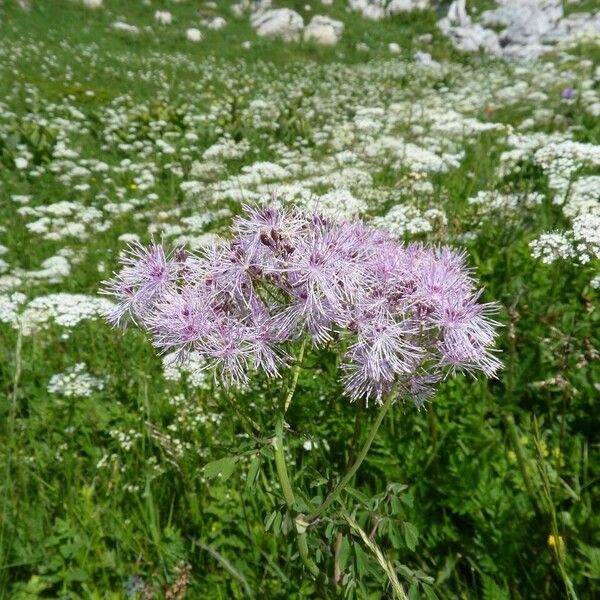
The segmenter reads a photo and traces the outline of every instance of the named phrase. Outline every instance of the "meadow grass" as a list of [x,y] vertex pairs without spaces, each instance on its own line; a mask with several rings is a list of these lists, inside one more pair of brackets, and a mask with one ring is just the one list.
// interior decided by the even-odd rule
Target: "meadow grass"
[[[388,123],[394,102],[414,103],[416,113],[434,97],[471,86],[476,77],[488,99],[461,114],[515,129],[535,113],[535,132],[568,134],[576,141],[600,145],[600,124],[581,104],[565,103],[560,94],[568,73],[576,83],[589,78],[600,61],[597,47],[579,47],[566,58],[558,54],[521,72],[483,56],[463,56],[436,30],[434,11],[369,23],[337,1],[330,9],[297,1],[287,3],[306,17],[325,11],[347,26],[340,44],[332,48],[257,39],[246,18],[235,18],[225,1],[205,16],[223,15],[229,23],[194,45],[185,39],[185,27],[198,25],[197,3],[106,1],[104,10],[92,11],[71,0],[39,0],[28,13],[6,0],[0,6],[0,242],[7,267],[0,272],[21,279],[15,284],[0,279],[4,296],[23,291],[28,300],[59,292],[96,297],[100,282],[115,268],[125,233],[146,240],[189,216],[209,215],[206,231],[220,232],[241,204],[233,196],[219,197],[217,184],[259,161],[281,162],[285,147],[313,168],[340,150],[327,136],[355,118],[359,105],[386,109],[373,119]],[[72,328],[49,322],[26,331],[7,318],[0,318],[0,598],[177,598],[181,588],[188,598],[383,598],[391,594],[376,560],[347,522],[319,523],[325,542],[311,543],[311,551],[324,569],[342,568],[343,576],[337,591],[315,583],[301,569],[285,509],[278,501],[271,448],[247,434],[248,419],[273,432],[273,404],[287,384],[256,379],[249,388],[225,393],[208,378],[201,386],[165,380],[162,362],[141,332],[115,332],[101,319],[84,319]],[[372,536],[390,558],[411,598],[527,599],[564,597],[567,580],[582,600],[599,594],[597,400],[599,391],[597,290],[590,285],[591,269],[566,260],[546,266],[531,256],[530,242],[546,231],[568,228],[570,220],[551,198],[548,173],[529,158],[508,174],[500,170],[502,153],[511,148],[506,129],[465,133],[458,142],[439,133],[439,156],[461,150],[459,165],[426,173],[432,191],[414,198],[419,211],[438,207],[447,217],[445,224],[403,237],[465,246],[487,300],[500,302],[502,373],[491,383],[462,376],[444,382],[434,400],[419,412],[410,405],[395,407],[343,501],[368,534],[381,515],[384,523]],[[335,358],[326,350],[313,351],[301,369],[297,393],[286,419],[293,482],[306,491],[302,501],[324,496],[364,436],[373,412],[342,397]],[[401,199],[399,193],[419,180],[410,164],[374,160],[367,169],[372,181],[353,192],[370,194],[368,218],[385,216]],[[66,221],[84,225],[85,236],[58,232],[53,240],[27,226],[38,217],[19,210],[24,206],[39,209],[63,200],[100,209],[102,217],[68,215]],[[222,170],[190,197],[179,184],[194,177],[192,163],[226,134],[252,149],[241,156],[220,159]],[[478,214],[468,199],[486,189],[544,195],[546,201],[534,207]],[[555,64],[561,78],[544,83],[546,122],[535,112],[540,107],[514,89],[515,102],[503,100],[493,82],[535,81],[538,72]],[[78,363],[105,383],[100,390],[79,389],[71,396],[47,391],[51,378]],[[413,127],[419,115],[392,124],[387,134],[417,145],[433,136]],[[30,276],[44,260],[63,252],[71,266],[67,276]],[[275,125],[252,123],[247,108],[257,98],[276,103]],[[106,162],[107,171],[91,169],[83,189],[71,170],[84,159]],[[420,70],[411,57],[422,49],[449,67],[441,72]],[[207,478],[204,465],[231,455],[238,457],[221,477]],[[111,30],[109,24],[120,17],[143,28],[136,36]],[[173,11],[174,25],[158,27],[152,15],[157,8]],[[178,150],[175,154],[145,152],[162,136]],[[147,191],[134,182],[148,162],[155,180]],[[33,154],[27,171],[16,168],[14,158],[26,148]],[[134,209],[112,212],[102,206],[135,199]],[[54,153],[61,138],[76,154],[58,159]],[[331,186],[324,178],[311,188],[318,195]],[[389,42],[401,44],[401,56],[389,55]],[[595,165],[579,168],[581,176],[599,173]],[[340,532],[342,558],[333,551]],[[430,43],[417,40],[425,32],[434,35]],[[367,43],[369,52],[357,51],[356,43]],[[196,141],[182,141],[191,130]]]

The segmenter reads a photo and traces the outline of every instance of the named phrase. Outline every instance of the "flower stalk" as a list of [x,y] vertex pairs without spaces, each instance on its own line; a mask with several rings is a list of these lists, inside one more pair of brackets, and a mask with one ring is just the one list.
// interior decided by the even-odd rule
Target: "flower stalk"
[[[275,431],[275,437],[273,442],[276,470],[286,503],[290,511],[294,511],[295,497],[289,477],[284,454],[283,437],[283,413],[277,419]],[[300,558],[307,569],[316,580],[320,576],[320,571],[317,565],[310,557],[302,515],[298,515],[298,519],[295,519],[297,542]]]
[[283,415],[280,415],[277,420],[275,430],[275,437],[273,441],[276,469],[278,477],[286,503],[291,509],[295,502],[295,498],[289,477],[285,460],[283,444]]
[[287,413],[287,411],[290,405],[297,386],[301,364],[303,359],[306,345],[306,338],[303,339],[296,361],[293,373],[290,387],[286,396],[283,414]]
[[327,510],[348,484],[359,468],[364,460],[369,450],[383,420],[393,402],[395,395],[391,392],[387,397],[378,414],[373,424],[366,440],[360,452],[355,461],[338,484],[319,507],[308,516],[308,521],[312,522]]
[[388,578],[391,586],[394,599],[401,600],[409,600],[400,582],[393,566],[389,560],[382,551],[350,515],[343,508],[341,515],[348,524],[360,537],[368,549],[372,552]]

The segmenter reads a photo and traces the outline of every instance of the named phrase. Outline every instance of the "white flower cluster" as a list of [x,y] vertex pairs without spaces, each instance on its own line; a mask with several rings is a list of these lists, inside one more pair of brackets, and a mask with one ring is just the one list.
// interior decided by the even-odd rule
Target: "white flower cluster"
[[596,175],[584,175],[572,182],[569,188],[562,204],[562,210],[564,215],[570,218],[574,218],[580,215],[591,215],[600,214],[600,176]]
[[530,161],[533,157],[536,151],[547,146],[559,144],[568,140],[568,136],[562,133],[552,133],[548,134],[543,132],[517,133],[513,132],[507,136],[505,143],[508,149],[503,151],[500,156],[501,165],[499,173],[502,177],[514,173],[518,173],[522,170],[522,165]]
[[99,233],[105,231],[110,227],[109,223],[104,221],[102,212],[93,206],[85,206],[77,202],[61,201],[56,203],[38,207],[22,206],[17,212],[23,216],[31,216],[40,218],[25,225],[32,234],[40,235],[43,239],[55,241],[71,237],[83,240],[89,237],[91,232]]
[[[16,267],[12,269],[11,273],[0,278],[0,291],[8,291],[28,284],[28,288],[37,283],[41,284],[45,283],[50,284],[60,283],[70,275],[72,268],[72,263],[80,259],[83,253],[81,251],[77,257],[70,248],[64,247],[57,254],[42,261],[39,269],[27,270]],[[8,270],[9,265],[0,259],[0,273]]]
[[132,448],[136,441],[142,438],[142,434],[134,429],[129,429],[128,431],[124,431],[120,429],[115,428],[110,430],[109,434],[119,445],[121,450],[125,452],[129,452]]
[[523,208],[529,209],[541,205],[544,200],[544,195],[538,192],[526,193],[502,193],[497,191],[487,190],[483,190],[468,199],[468,203],[473,206],[477,207],[478,215],[498,214],[499,213],[506,215],[514,213]]
[[565,234],[559,232],[543,233],[538,239],[531,242],[530,245],[534,258],[541,259],[544,264],[550,264],[560,259],[569,259],[575,256],[573,246],[570,239],[567,238]]
[[572,235],[578,259],[582,264],[587,264],[593,259],[600,259],[600,210],[599,212],[585,215],[583,214],[579,215],[573,220],[572,231]]
[[188,356],[184,362],[178,362],[176,354],[168,354],[164,356],[162,360],[163,366],[163,373],[166,380],[174,382],[179,382],[183,379],[187,380],[188,385],[197,389],[210,389],[211,379],[205,370],[205,366],[204,362],[196,352],[190,352]]
[[57,293],[38,297],[27,303],[25,295],[20,293],[13,293],[12,295],[0,294],[0,321],[7,323],[17,329],[21,329],[23,335],[31,335],[40,329],[52,323],[61,327],[70,328],[74,327],[84,320],[103,317],[112,308],[112,302],[106,299],[80,294]]
[[375,226],[388,231],[397,238],[401,238],[407,235],[415,235],[429,233],[445,225],[447,221],[445,213],[437,208],[433,208],[422,211],[414,205],[408,204],[399,204],[392,207],[385,216],[372,219]]
[[593,45],[600,46],[600,32],[591,27],[579,29],[559,42],[558,47],[563,50],[574,50],[583,45]]
[[315,207],[321,212],[336,218],[349,219],[365,213],[368,209],[366,201],[356,198],[348,189],[341,189],[333,190],[319,197],[315,203]]
[[596,175],[577,175],[584,169],[600,169],[600,145],[588,144],[577,142],[564,142],[540,148],[535,154],[535,161],[547,174],[550,188],[555,192],[554,203],[561,206],[563,214],[571,221],[571,228],[561,233],[557,232],[544,234],[531,244],[534,257],[540,258],[546,263],[551,263],[559,258],[576,260],[579,264],[586,265],[595,259],[600,259],[600,177]]
[[87,367],[85,363],[78,363],[68,369],[63,373],[53,375],[50,380],[47,387],[48,393],[60,395],[66,397],[90,397],[92,393],[103,389],[105,384],[106,379],[95,377],[87,372]]
[[20,306],[27,302],[27,297],[22,293],[16,292],[12,294],[0,294],[0,322],[6,323],[12,325],[16,324],[18,321],[20,310]]
[[205,161],[222,160],[234,160],[243,158],[251,149],[250,143],[246,140],[241,140],[237,143],[230,135],[226,134],[217,142],[205,150],[202,156]]
[[197,433],[198,426],[205,424],[213,424],[218,426],[221,422],[223,415],[217,412],[206,412],[196,401],[192,401],[182,394],[178,394],[169,399],[169,404],[176,409],[176,416],[174,422],[167,427],[172,433],[185,432],[189,434]]
[[530,244],[533,256],[540,259],[547,265],[559,259],[568,259],[575,260],[582,265],[586,265],[595,259],[600,259],[600,214],[578,215],[573,221],[571,231],[561,232],[544,233]]
[[567,141],[560,143],[547,145],[537,151],[534,158],[536,163],[547,173],[550,188],[560,197],[556,199],[556,203],[562,203],[561,195],[566,193],[574,175],[584,167],[600,167],[600,145],[579,142]]

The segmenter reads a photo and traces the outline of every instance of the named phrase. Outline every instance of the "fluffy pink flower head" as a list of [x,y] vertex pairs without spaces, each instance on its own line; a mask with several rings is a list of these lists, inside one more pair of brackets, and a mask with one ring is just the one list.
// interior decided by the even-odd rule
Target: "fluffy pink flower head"
[[122,260],[122,269],[104,288],[118,300],[110,319],[113,324],[127,324],[127,317],[149,332],[160,350],[176,351],[182,360],[191,349],[200,354],[225,384],[247,384],[251,370],[260,370],[270,377],[277,377],[288,362],[289,344],[307,336],[315,346],[329,344],[342,355],[341,380],[349,398],[379,401],[394,388],[420,406],[443,378],[460,370],[492,377],[501,366],[493,352],[497,324],[490,317],[497,307],[479,302],[480,293],[466,265],[466,255],[449,248],[430,248],[420,244],[404,245],[359,221],[335,221],[322,216],[268,206],[264,208],[243,207],[245,212],[234,220],[230,242],[197,256],[181,251],[170,254],[155,243],[148,250],[134,245]]

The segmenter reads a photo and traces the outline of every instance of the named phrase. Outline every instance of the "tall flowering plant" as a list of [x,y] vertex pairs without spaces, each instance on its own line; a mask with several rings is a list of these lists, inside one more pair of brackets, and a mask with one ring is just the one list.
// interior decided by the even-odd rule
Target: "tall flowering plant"
[[289,511],[295,511],[296,497],[290,481],[283,445],[285,414],[293,398],[304,352],[309,348],[327,346],[340,354],[339,378],[349,400],[375,405],[377,414],[365,442],[356,459],[322,503],[307,513],[294,512],[299,554],[308,571],[316,578],[323,577],[308,548],[305,531],[334,506],[367,454],[378,429],[392,403],[409,398],[419,408],[434,392],[437,383],[459,371],[493,377],[500,365],[492,350],[496,334],[496,324],[490,317],[496,306],[479,302],[480,291],[466,265],[465,254],[446,247],[427,247],[421,244],[403,244],[360,221],[337,221],[320,215],[272,206],[264,208],[245,207],[242,215],[234,220],[230,239],[197,255],[181,250],[167,252],[161,244],[133,245],[122,259],[122,268],[105,287],[105,292],[117,298],[109,319],[116,327],[132,323],[151,334],[155,347],[184,362],[192,350],[200,356],[222,386],[246,385],[258,370],[271,378],[279,378],[285,369],[292,369],[292,377],[277,413],[272,440],[277,476]]

